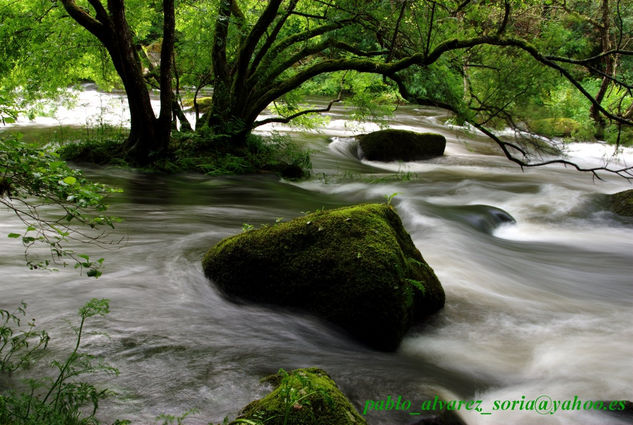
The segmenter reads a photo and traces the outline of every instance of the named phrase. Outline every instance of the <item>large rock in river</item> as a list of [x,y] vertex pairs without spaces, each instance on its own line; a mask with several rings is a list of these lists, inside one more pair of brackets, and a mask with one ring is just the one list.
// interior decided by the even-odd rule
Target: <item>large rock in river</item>
[[615,193],[608,196],[609,208],[614,212],[620,215],[629,217],[633,217],[633,189]]
[[246,406],[235,421],[229,425],[248,424],[293,425],[367,425],[366,421],[360,415],[326,372],[317,368],[307,368],[293,371],[289,373],[283,371],[265,379],[276,388],[263,398],[255,401]]
[[413,161],[443,155],[446,144],[446,139],[442,135],[431,133],[417,133],[409,131],[392,129],[388,129],[358,136],[359,144],[362,156],[368,160],[385,161]]
[[431,268],[414,245],[396,212],[386,204],[366,204],[309,214],[284,223],[246,232],[223,240],[209,250],[203,260],[204,271],[226,295],[261,303],[279,305],[311,312],[341,327],[360,340],[375,348],[387,351],[395,350],[411,324],[443,307],[445,298],[443,288]]

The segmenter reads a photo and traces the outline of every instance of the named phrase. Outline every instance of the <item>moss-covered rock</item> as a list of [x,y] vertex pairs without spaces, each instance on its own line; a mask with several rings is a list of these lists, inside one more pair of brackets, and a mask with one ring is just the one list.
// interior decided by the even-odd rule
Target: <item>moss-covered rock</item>
[[275,386],[274,390],[263,398],[255,401],[246,406],[238,417],[230,425],[244,424],[289,425],[367,425],[364,420],[326,372],[317,368],[309,368],[296,370],[289,373],[282,371],[266,379]]
[[417,133],[409,131],[392,129],[388,129],[358,136],[359,144],[363,157],[369,160],[384,161],[413,161],[443,155],[446,144],[446,139],[442,135],[431,133]]
[[530,130],[538,134],[550,137],[570,137],[575,133],[581,129],[581,124],[576,120],[569,118],[547,118],[533,121],[529,125]]
[[629,217],[633,217],[633,189],[628,190],[609,195],[608,194],[608,198],[609,206],[610,210],[620,215]]
[[[206,113],[210,111],[212,104],[212,97],[200,97],[195,100],[198,106],[199,113]],[[195,110],[194,105],[193,98],[187,98],[182,100],[183,107],[187,110]]]
[[209,250],[202,261],[205,274],[228,296],[308,311],[338,325],[360,340],[375,348],[388,351],[395,350],[411,324],[443,307],[445,298],[443,288],[431,268],[414,245],[396,212],[386,204],[365,204],[326,211],[321,211],[268,227],[243,233],[223,240]]

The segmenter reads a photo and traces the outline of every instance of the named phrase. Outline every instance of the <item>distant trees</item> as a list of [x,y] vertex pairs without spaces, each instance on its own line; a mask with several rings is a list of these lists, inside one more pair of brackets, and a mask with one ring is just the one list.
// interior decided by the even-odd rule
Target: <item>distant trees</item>
[[[488,2],[435,0],[267,0],[221,0],[142,2],[135,0],[87,1],[60,0],[67,14],[98,39],[99,44],[108,54],[128,95],[132,117],[132,129],[124,150],[138,162],[147,162],[166,149],[173,115],[174,87],[194,87],[196,96],[206,85],[213,88],[210,110],[201,117],[196,127],[210,137],[222,138],[239,147],[251,130],[264,123],[287,121],[330,108],[300,108],[297,94],[306,82],[342,72],[378,74],[408,101],[449,108],[461,119],[483,128],[521,121],[527,98],[534,105],[549,98],[548,89],[566,84],[585,99],[587,111],[600,126],[606,121],[622,126],[632,126],[633,51],[630,46],[632,0],[603,0],[599,3],[563,0],[549,2],[498,0]],[[160,64],[154,73],[143,48],[151,42],[160,44]],[[148,82],[161,91],[161,115],[155,119],[149,100]],[[276,116],[258,121],[259,114],[272,104]],[[601,79],[597,92],[588,81]],[[522,156],[522,151],[513,148],[506,154]],[[137,20],[136,26],[129,23],[130,14]],[[138,20],[144,13],[152,19]]]

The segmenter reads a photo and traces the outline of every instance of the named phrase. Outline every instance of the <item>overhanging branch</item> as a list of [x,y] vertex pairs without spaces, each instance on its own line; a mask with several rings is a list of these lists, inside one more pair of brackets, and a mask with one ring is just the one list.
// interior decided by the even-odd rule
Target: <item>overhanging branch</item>
[[253,128],[259,127],[260,126],[271,123],[288,123],[292,120],[301,116],[309,114],[318,113],[322,113],[329,112],[334,104],[341,101],[341,95],[339,92],[339,96],[328,103],[328,104],[325,108],[313,109],[309,109],[298,112],[287,117],[276,117],[264,119],[265,120],[255,121]]
[[599,167],[589,167],[591,168],[582,167],[574,162],[563,159],[555,159],[532,163],[515,157],[509,150],[513,149],[520,153],[524,158],[528,159],[528,155],[523,149],[516,145],[502,140],[489,130],[474,121],[468,120],[468,122],[495,142],[502,150],[507,159],[519,165],[522,169],[528,167],[537,167],[555,164],[560,164],[564,166],[569,166],[574,168],[578,171],[591,173],[593,177],[599,180],[604,180],[598,173],[600,171],[614,174],[629,180],[633,180],[633,166],[620,168],[611,168],[607,166]]

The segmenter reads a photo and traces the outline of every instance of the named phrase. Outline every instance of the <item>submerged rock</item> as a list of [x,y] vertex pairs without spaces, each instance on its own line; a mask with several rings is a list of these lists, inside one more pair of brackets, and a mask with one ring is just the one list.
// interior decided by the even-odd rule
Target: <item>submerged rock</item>
[[442,216],[462,222],[478,230],[491,235],[495,229],[504,224],[513,224],[517,222],[509,213],[497,207],[486,205],[464,205],[462,206],[442,206],[436,208]]
[[396,349],[410,325],[443,307],[445,298],[443,288],[434,273],[415,246],[396,212],[386,204],[367,204],[314,213],[272,226],[246,232],[223,240],[209,250],[203,260],[204,273],[228,296],[262,303],[278,305],[307,311],[338,325],[361,341],[377,349],[388,351]]
[[608,198],[609,206],[610,210],[620,215],[629,217],[633,217],[633,189],[628,190],[609,195],[608,194]]
[[[198,106],[198,110],[201,114],[209,112],[211,110],[212,102],[212,97],[200,97],[195,100]],[[186,111],[195,111],[195,106],[192,97],[187,99],[183,99],[182,104]]]
[[275,386],[274,390],[263,398],[255,401],[246,406],[237,418],[230,425],[249,423],[262,423],[269,425],[368,425],[326,372],[318,368],[296,369],[289,373],[282,371],[265,379]]
[[443,155],[446,144],[446,139],[442,135],[431,133],[417,133],[409,131],[392,129],[388,129],[358,136],[359,144],[363,157],[369,160],[384,161],[413,161]]

